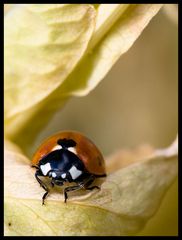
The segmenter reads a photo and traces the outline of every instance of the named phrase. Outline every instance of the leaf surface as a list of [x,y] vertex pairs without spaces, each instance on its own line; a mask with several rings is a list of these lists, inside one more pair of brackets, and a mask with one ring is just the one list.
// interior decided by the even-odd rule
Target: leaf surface
[[[120,168],[116,171],[109,173],[105,181],[99,183],[101,186],[101,190],[95,190],[87,193],[83,190],[70,195],[67,203],[65,204],[61,189],[57,188],[51,191],[46,201],[46,206],[41,206],[41,199],[44,191],[35,180],[34,174],[35,170],[30,167],[29,161],[21,152],[17,147],[6,143],[5,156],[5,236],[12,236],[18,235],[23,236],[47,236],[84,235],[89,236],[130,235],[140,230],[144,225],[156,212],[166,191],[177,176],[177,151],[178,144],[176,139],[175,143],[166,149],[154,150],[146,157],[141,155],[135,163],[130,163],[126,166]],[[110,156],[105,163],[115,161],[116,160]],[[122,156],[117,161],[123,161]],[[108,164],[108,172],[110,171]]]
[[62,108],[70,96],[82,96],[87,94],[97,86],[97,85],[105,76],[122,54],[126,52],[132,45],[153,17],[158,12],[162,5],[158,4],[101,4],[92,6],[87,4],[43,4],[25,5],[27,4],[12,8],[8,13],[5,19],[5,132],[7,137],[25,148],[29,147],[53,114],[59,109]]

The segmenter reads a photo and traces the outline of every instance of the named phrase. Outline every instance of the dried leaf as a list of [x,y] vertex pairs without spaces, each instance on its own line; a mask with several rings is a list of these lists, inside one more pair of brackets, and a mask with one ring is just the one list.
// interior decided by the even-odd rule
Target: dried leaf
[[90,5],[70,4],[66,5],[62,4],[38,4],[32,5],[26,4],[22,6],[14,8],[11,13],[6,16],[5,21],[5,118],[8,119],[21,112],[35,105],[45,98],[57,88],[71,72],[84,53],[95,26],[95,9]]
[[[81,96],[88,94],[105,76],[114,64],[119,58],[123,54],[130,48],[135,41],[140,35],[151,19],[155,16],[162,6],[162,4],[128,4],[118,4],[122,5],[118,11],[119,5],[113,12],[117,14],[113,16],[114,20],[115,20],[114,25],[112,21],[111,22],[110,29],[107,24],[98,24],[98,31],[95,31],[91,40],[88,47],[88,54],[85,54],[80,62],[74,70],[63,84],[60,89],[60,93],[66,93],[70,95]],[[101,4],[99,7],[101,16],[98,18],[100,23],[104,17],[103,11],[111,6],[105,6]],[[82,78],[82,81],[78,82],[73,81],[76,75]],[[119,11],[121,16],[117,18]],[[108,16],[112,19],[112,14]]]
[[30,5],[24,4],[9,11],[5,19],[5,130],[6,136],[20,145],[25,149],[32,145],[35,138],[48,121],[54,112],[63,107],[70,96],[82,96],[88,94],[104,77],[123,53],[127,51],[138,37],[149,22],[162,6],[161,4],[102,4],[93,6],[86,4],[41,4]]
[[163,197],[166,191],[177,176],[177,139],[175,143],[168,148],[160,150],[154,150],[151,155],[142,160],[138,159],[138,162],[129,165],[109,174],[105,181],[101,185],[101,191],[95,190],[88,193],[82,192],[79,197],[78,192],[73,196],[70,196],[69,200],[65,205],[62,193],[55,190],[51,193],[46,202],[46,206],[41,206],[41,198],[44,192],[37,183],[34,177],[34,171],[28,163],[28,159],[11,145],[5,152],[5,236],[64,236],[69,235],[104,236],[129,235],[139,231],[150,217],[152,217],[158,208]]

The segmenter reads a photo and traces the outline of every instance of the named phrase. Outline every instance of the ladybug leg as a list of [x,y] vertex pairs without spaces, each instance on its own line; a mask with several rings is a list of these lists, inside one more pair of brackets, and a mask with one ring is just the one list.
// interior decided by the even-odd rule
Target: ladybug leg
[[39,169],[39,167],[35,165],[31,165],[32,169],[33,168]]
[[88,187],[84,188],[87,190],[91,190],[95,189],[95,188],[100,190],[100,187],[98,186],[94,186],[90,187]]
[[84,184],[86,185],[84,186],[86,190],[92,190],[96,188],[99,189],[101,188],[98,186],[94,186],[90,187],[88,186],[92,184],[92,183],[95,179],[96,178],[101,177],[105,177],[108,175],[104,174],[102,175],[90,175],[90,177],[86,180],[88,181]]
[[90,184],[91,186],[91,183],[95,180],[95,176],[94,175],[90,175],[88,178],[83,181],[79,182],[78,185],[67,187],[64,189],[65,202],[65,204],[68,198],[67,192],[72,191],[79,190],[83,188],[86,190],[91,190],[96,189],[94,188],[100,189],[100,187],[96,186],[89,187]]
[[94,175],[90,175],[90,176],[84,184],[84,188],[87,190],[92,190],[96,188],[99,189],[101,188],[99,186],[95,186],[89,187],[95,179],[95,176]]
[[45,204],[44,202],[49,192],[50,191],[45,191],[47,192],[43,195],[42,200],[42,205],[46,205]]
[[54,187],[54,181],[51,181],[51,186]]
[[53,182],[53,183],[59,186],[62,186],[63,185],[63,181],[55,179],[51,181]]
[[49,190],[47,186],[40,180],[38,176],[42,176],[42,174],[38,171],[40,170],[36,171],[35,176],[36,180],[38,181],[40,185],[46,192],[43,196],[42,199],[42,205],[45,205],[44,202],[45,199],[48,194]]
[[72,191],[78,190],[84,187],[81,185],[76,185],[74,186],[67,187],[64,189],[64,193],[65,201],[64,200],[65,204],[68,198],[67,192]]
[[42,188],[44,188],[45,191],[49,191],[48,190],[47,186],[43,183],[43,180],[42,182],[38,176],[44,176],[38,171],[36,171],[35,175],[36,179],[39,183]]

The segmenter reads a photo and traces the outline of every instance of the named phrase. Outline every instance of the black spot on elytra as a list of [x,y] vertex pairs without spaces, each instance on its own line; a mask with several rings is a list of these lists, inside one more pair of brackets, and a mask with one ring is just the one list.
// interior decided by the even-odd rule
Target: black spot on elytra
[[10,227],[12,225],[10,221],[8,224]]
[[75,147],[76,146],[76,142],[74,140],[70,139],[63,138],[65,139],[60,139],[56,142],[64,148]]

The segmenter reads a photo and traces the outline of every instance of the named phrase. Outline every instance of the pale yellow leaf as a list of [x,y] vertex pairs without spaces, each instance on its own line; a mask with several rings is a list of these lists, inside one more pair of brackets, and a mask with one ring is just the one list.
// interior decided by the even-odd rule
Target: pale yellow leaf
[[23,6],[17,7],[7,14],[5,20],[5,35],[4,39],[5,45],[5,95],[5,119],[8,119],[25,110],[35,105],[44,99],[58,87],[70,73],[76,65],[84,53],[93,32],[95,24],[95,10],[91,5],[77,4],[48,4],[38,5],[24,4]]
[[[65,204],[61,189],[57,188],[51,191],[46,201],[46,205],[43,207],[41,199],[44,192],[35,179],[34,174],[35,170],[30,167],[30,163],[26,157],[22,154],[11,144],[11,148],[5,149],[5,236],[64,236],[69,235],[74,236],[78,235],[95,236],[106,236],[110,235],[114,236],[129,235],[139,231],[144,225],[156,212],[166,191],[177,176],[177,139],[176,143],[165,149],[159,150],[153,150],[150,155],[130,164],[115,171],[108,175],[104,182],[100,182],[101,190],[95,190],[87,193],[83,190],[70,195],[67,203]],[[122,161],[122,157],[118,159],[118,161]]]
[[81,96],[88,94],[104,77],[123,53],[127,51],[138,37],[149,22],[161,8],[162,4],[102,4],[94,6],[85,4],[65,4],[44,4],[42,5],[38,4],[27,6],[26,4],[11,11],[10,11],[5,20],[5,130],[6,136],[17,143],[22,146],[25,150],[31,146],[37,136],[53,114],[55,112],[65,104],[69,97],[74,95]]

